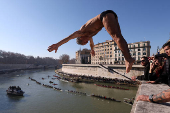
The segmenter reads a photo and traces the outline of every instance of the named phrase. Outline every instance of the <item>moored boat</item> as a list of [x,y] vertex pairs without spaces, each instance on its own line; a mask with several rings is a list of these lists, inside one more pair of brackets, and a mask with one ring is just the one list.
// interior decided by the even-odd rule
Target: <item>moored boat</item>
[[23,96],[23,95],[25,92],[21,90],[21,89],[18,85],[17,87],[15,86],[11,86],[7,89],[9,90],[6,90],[7,94],[10,95]]

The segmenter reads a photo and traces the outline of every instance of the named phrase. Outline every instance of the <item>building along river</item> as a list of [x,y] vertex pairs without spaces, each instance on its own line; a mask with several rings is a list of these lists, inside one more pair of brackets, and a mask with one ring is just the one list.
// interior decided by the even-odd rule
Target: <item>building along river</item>
[[[130,90],[124,90],[108,88],[101,87],[94,85],[95,83],[80,83],[66,82],[55,79],[56,80],[52,79],[56,73],[54,69],[50,69],[48,70],[31,70],[16,72],[5,74],[0,74],[0,113],[57,113],[112,113],[130,113],[132,106],[127,104],[123,103],[124,98],[130,98],[135,97],[137,91],[137,87],[131,87],[123,85],[110,84],[106,83],[104,84],[107,85],[116,86],[126,88]],[[6,94],[6,90],[7,90],[9,86],[20,86],[23,91],[25,92],[23,96],[10,96]],[[103,99],[90,96],[91,94],[102,95],[108,97],[112,97],[116,99],[116,100],[120,100],[122,102],[117,102],[109,100],[105,100]],[[42,84],[44,84],[56,87],[62,89],[62,91],[55,90],[52,88],[46,87],[37,83],[29,78],[29,77],[33,79],[34,79]],[[69,90],[81,92],[88,94],[87,95],[76,93],[67,92],[67,90]],[[54,83],[49,83],[49,81],[51,81]],[[96,83],[98,84],[103,84],[105,83]]]

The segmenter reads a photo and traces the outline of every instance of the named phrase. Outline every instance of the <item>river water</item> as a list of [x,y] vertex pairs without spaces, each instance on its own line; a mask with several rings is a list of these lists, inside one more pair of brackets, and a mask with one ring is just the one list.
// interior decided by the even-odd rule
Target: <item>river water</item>
[[[122,85],[108,84],[106,85],[116,86],[131,89],[129,90],[124,90],[108,88],[100,87],[93,84],[95,83],[79,83],[65,82],[57,80],[53,80],[53,76],[55,73],[53,69],[49,69],[51,70],[34,70],[15,72],[7,74],[0,74],[0,113],[130,113],[132,106],[127,104],[123,103],[124,98],[130,98],[135,97],[137,91],[137,87],[130,87]],[[6,94],[6,90],[7,90],[9,86],[20,86],[21,88],[25,93],[23,96],[10,96]],[[56,85],[55,87],[62,89],[64,91],[58,91],[51,88],[48,88],[38,84],[34,81],[30,81],[29,77],[33,78],[34,79],[43,84],[51,85],[53,85],[49,83],[49,81],[53,81]],[[117,100],[119,100],[122,102],[118,102],[100,99],[91,96],[89,95],[94,94],[103,95],[107,97],[113,97]],[[65,90],[72,90],[86,93],[88,95],[83,95],[71,93],[69,93]],[[43,80],[42,77],[46,79]],[[47,76],[49,75],[50,77]]]

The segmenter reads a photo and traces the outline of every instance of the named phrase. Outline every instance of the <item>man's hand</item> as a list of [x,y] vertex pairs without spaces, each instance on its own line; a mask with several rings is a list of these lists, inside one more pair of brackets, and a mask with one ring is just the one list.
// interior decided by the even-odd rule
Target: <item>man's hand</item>
[[95,51],[93,50],[92,49],[90,54],[93,56],[95,56]]
[[150,102],[149,97],[148,95],[140,95],[137,97],[137,101],[146,101]]
[[54,50],[55,50],[55,54],[57,52],[59,45],[58,44],[54,44],[48,47],[48,51],[50,52]]

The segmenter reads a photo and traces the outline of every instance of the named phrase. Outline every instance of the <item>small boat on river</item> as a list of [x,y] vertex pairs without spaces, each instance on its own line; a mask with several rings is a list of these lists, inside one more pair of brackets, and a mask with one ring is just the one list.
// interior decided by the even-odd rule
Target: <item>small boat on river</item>
[[6,90],[7,94],[10,95],[23,96],[23,95],[25,92],[21,90],[21,89],[18,85],[17,87],[15,86],[11,86],[7,89],[9,90]]

